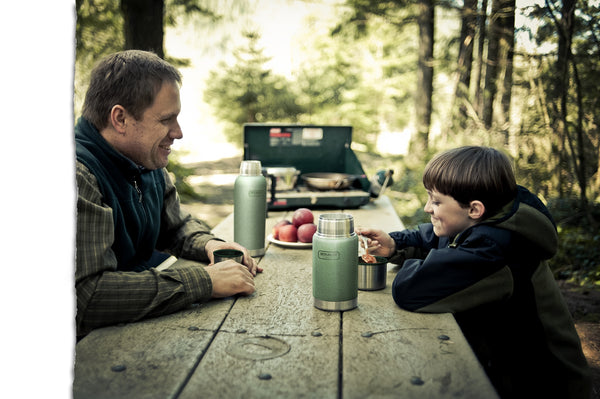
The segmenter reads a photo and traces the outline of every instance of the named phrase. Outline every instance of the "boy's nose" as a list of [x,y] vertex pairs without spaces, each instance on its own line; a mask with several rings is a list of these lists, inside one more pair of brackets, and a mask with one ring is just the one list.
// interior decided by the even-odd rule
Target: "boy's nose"
[[431,208],[430,202],[432,201],[428,200],[425,205],[424,208],[424,210],[425,212],[430,214],[433,213],[432,206]]

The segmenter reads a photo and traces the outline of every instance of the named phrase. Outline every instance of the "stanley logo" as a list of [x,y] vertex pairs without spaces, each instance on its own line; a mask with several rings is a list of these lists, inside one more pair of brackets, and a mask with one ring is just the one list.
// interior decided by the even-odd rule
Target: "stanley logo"
[[335,251],[319,250],[317,254],[319,259],[326,260],[336,260],[340,259],[340,253],[337,251]]

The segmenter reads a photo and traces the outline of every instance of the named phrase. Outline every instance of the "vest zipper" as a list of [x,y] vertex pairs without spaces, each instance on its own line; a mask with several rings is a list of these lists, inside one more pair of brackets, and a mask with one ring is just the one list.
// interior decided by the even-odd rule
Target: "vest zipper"
[[139,198],[139,203],[142,203],[142,193],[139,187],[138,186],[137,181],[134,177],[133,181],[136,192],[137,191]]

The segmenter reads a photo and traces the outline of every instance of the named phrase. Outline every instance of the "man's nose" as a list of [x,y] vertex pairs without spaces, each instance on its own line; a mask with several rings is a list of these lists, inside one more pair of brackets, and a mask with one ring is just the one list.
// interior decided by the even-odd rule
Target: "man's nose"
[[174,139],[180,139],[183,137],[183,133],[181,128],[178,122],[175,122],[175,126],[171,129],[170,133],[170,137]]

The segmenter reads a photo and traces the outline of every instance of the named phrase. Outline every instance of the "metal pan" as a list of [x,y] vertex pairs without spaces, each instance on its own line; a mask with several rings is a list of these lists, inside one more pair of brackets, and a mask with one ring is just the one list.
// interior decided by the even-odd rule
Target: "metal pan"
[[301,175],[301,176],[305,183],[310,187],[321,190],[340,190],[348,188],[352,184],[356,177],[352,175],[340,173],[309,173]]

